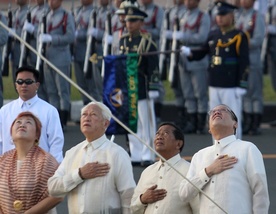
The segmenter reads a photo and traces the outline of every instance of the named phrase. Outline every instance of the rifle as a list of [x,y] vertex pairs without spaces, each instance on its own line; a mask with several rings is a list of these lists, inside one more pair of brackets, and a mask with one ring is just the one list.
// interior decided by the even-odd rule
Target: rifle
[[[168,8],[165,13],[165,19],[163,25],[163,35],[162,37],[160,51],[163,52],[167,50],[169,50],[170,40],[166,38],[165,32],[167,31],[165,30],[170,30],[170,12]],[[159,60],[159,64],[160,78],[162,80],[166,80],[167,78],[167,71],[168,55],[166,54],[160,54]]]
[[[9,56],[11,52],[12,48],[12,44],[13,40],[9,35],[7,43],[4,47],[3,52],[3,61],[1,70],[2,74],[2,76],[9,76]],[[11,7],[11,1],[9,2],[8,11],[8,26],[11,30],[12,26],[12,21],[13,17]]]
[[[25,65],[27,64],[27,60],[29,49],[23,44],[21,44],[21,50],[19,62],[19,66],[20,68],[23,64]],[[22,37],[25,42],[29,44],[31,39],[31,34],[29,32],[25,31],[22,32]],[[29,1],[29,2],[26,20],[30,23],[31,23],[31,17],[30,2],[31,4],[30,0]]]
[[[92,77],[92,72],[93,66],[89,59],[91,58],[89,57],[95,54],[96,54],[96,38],[91,35],[87,37],[87,47],[85,56],[84,67],[84,73],[86,78],[91,79]],[[97,18],[97,12],[95,8],[94,8],[90,15],[90,20],[88,29],[94,27],[92,28],[96,28],[97,22],[96,24]]]
[[[268,52],[270,41],[271,35],[267,33],[266,37],[264,38],[262,47],[261,56],[261,60],[263,64],[263,74],[268,74]],[[268,9],[267,18],[268,24],[272,24],[272,12],[273,6],[270,6]]]
[[[105,34],[112,36],[112,29],[111,18],[112,20],[111,14],[111,10],[109,9],[106,15],[107,17],[106,16],[105,27]],[[103,56],[111,55],[112,51],[112,44],[108,44],[107,40],[106,42],[105,40],[103,52]],[[104,61],[102,61],[102,69],[101,76],[104,77],[104,69],[105,71]],[[110,3],[109,4],[110,6]]]
[[[46,0],[44,0],[44,11],[42,19],[42,21],[39,26],[40,28],[39,32],[41,33],[39,34],[45,34],[47,31],[47,17],[46,4]],[[41,84],[43,82],[44,64],[43,59],[42,61],[38,54],[37,56],[36,67],[36,68],[40,73],[39,78]],[[45,57],[46,52],[46,48],[47,44],[45,43],[39,42],[38,49],[38,53]]]
[[[179,52],[176,52],[177,49],[179,49],[180,43],[178,40],[174,39],[173,38],[172,45],[172,50],[173,52],[171,54],[170,61],[169,78],[168,78],[172,88],[176,88],[178,83],[178,74],[179,70],[178,68],[179,56]],[[180,29],[180,25],[178,16],[176,15],[174,19],[174,31],[179,31]]]
[[[74,60],[74,42],[70,44],[70,50],[72,61]],[[74,19],[75,21],[74,7],[74,0],[72,0],[71,5],[71,12],[72,16]]]

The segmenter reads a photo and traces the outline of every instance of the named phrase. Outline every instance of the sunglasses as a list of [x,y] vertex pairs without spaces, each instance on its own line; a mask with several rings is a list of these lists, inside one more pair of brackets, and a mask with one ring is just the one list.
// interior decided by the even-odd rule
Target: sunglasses
[[30,85],[36,82],[36,81],[29,79],[24,79],[26,80],[20,79],[19,79],[15,81],[18,85],[23,85],[25,82],[26,85]]

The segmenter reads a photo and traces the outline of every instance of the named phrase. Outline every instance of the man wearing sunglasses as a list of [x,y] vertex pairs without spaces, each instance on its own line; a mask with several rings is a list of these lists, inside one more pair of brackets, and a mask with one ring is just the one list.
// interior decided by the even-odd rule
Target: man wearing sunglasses
[[15,87],[19,96],[16,100],[10,102],[3,106],[0,111],[0,155],[9,150],[13,149],[14,147],[10,133],[10,128],[12,123],[19,113],[25,111],[29,111],[36,115],[40,120],[42,124],[41,136],[39,140],[39,146],[54,156],[59,163],[62,161],[63,157],[62,148],[63,150],[64,138],[63,133],[57,109],[37,96],[37,91],[39,87],[40,83],[38,82],[39,76],[39,71],[29,66],[23,66],[18,69],[15,74]]

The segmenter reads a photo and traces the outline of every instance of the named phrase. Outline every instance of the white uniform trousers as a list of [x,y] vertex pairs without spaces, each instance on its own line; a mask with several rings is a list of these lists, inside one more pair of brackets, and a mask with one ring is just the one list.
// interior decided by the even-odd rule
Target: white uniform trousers
[[137,131],[136,135],[144,142],[143,143],[133,135],[128,133],[130,151],[131,155],[131,162],[150,161],[154,161],[155,159],[155,155],[144,143],[146,144],[152,148],[153,148],[153,142],[156,131],[156,122],[154,108],[154,101],[150,99],[150,100],[143,99],[138,101],[138,118]]

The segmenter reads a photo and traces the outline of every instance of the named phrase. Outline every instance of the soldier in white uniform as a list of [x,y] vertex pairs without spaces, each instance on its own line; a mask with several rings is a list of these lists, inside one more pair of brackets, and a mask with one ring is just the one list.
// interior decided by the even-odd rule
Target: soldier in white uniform
[[[155,117],[153,105],[153,100],[157,98],[159,94],[158,91],[159,82],[158,59],[157,55],[140,56],[138,62],[138,106],[137,104],[138,113],[137,130],[136,135],[148,145],[152,147],[153,139],[153,135],[156,131],[155,124]],[[157,51],[156,46],[151,38],[150,34],[141,31],[141,26],[142,28],[144,18],[148,15],[136,7],[127,7],[126,14],[126,26],[129,33],[121,37],[120,42],[120,48],[121,54],[136,53],[140,54],[150,52]],[[131,158],[133,165],[140,164],[143,166],[149,166],[155,159],[153,152],[144,145],[133,135],[128,134],[130,148]]]

